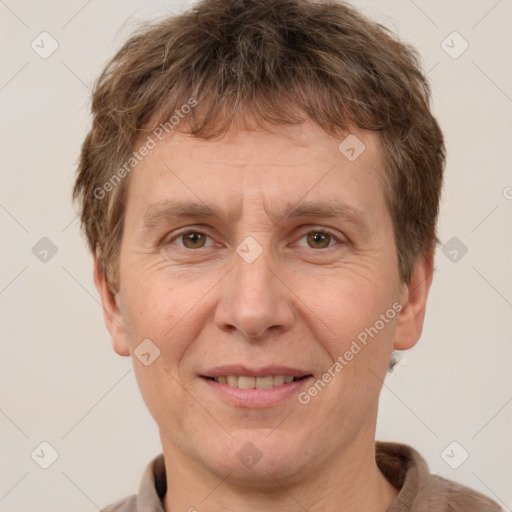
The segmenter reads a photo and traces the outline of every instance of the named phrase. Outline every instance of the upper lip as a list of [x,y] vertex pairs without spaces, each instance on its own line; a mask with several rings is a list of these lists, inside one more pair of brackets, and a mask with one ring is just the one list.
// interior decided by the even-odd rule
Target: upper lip
[[201,376],[214,378],[222,376],[249,376],[257,378],[258,377],[282,375],[285,376],[292,376],[298,378],[312,374],[311,373],[303,370],[282,366],[270,366],[259,368],[251,368],[241,365],[225,365],[223,366],[219,366],[208,370],[201,374]]

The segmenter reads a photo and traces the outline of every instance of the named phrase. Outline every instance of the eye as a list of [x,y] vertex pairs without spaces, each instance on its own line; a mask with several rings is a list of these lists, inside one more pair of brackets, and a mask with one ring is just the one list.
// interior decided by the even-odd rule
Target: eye
[[176,234],[172,238],[165,242],[165,245],[170,245],[177,240],[182,241],[182,244],[177,246],[187,249],[200,249],[206,247],[206,239],[211,237],[203,232],[196,230],[189,230]]
[[[206,245],[207,239],[211,239],[211,237],[205,233],[201,231],[193,229],[189,229],[176,234],[171,238],[164,242],[164,245],[172,245],[177,241],[182,242],[175,245],[185,250],[201,249],[212,245]],[[339,237],[328,231],[324,230],[311,230],[303,235],[300,240],[305,239],[309,249],[325,249],[342,242]]]
[[328,231],[322,230],[312,230],[307,233],[301,237],[301,239],[305,238],[309,248],[318,249],[323,249],[327,248],[332,247],[331,242],[340,242],[339,238],[334,235]]

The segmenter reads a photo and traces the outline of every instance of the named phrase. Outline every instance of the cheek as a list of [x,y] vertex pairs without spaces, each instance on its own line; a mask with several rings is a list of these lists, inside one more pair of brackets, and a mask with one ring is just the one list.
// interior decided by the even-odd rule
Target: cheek
[[[329,340],[331,346],[343,350],[347,344],[366,328],[373,326],[378,319],[391,307],[395,298],[391,287],[382,282],[376,274],[373,279],[348,274],[337,279],[329,279],[328,291],[320,286],[309,281],[303,282],[303,288],[296,293],[302,299],[304,315],[310,318],[312,324],[317,325],[320,329],[318,333],[319,339]],[[389,321],[385,326],[389,326]]]
[[125,267],[122,281],[125,285],[124,290],[124,303],[127,307],[125,312],[134,328],[135,333],[132,333],[133,342],[140,342],[135,336],[162,341],[173,337],[173,332],[177,331],[185,325],[192,306],[197,303],[205,292],[200,291],[205,287],[184,278],[183,272],[172,268],[169,263],[159,258],[155,263],[134,259]]
[[[142,397],[147,407],[157,424],[167,423],[177,429],[183,415],[183,409],[187,400],[182,379],[179,372],[181,361],[193,340],[197,337],[198,322],[193,322],[194,311],[192,307],[198,300],[194,291],[187,287],[182,286],[179,279],[156,279],[156,274],[133,284],[125,313],[128,317],[131,328],[129,336],[135,373]],[[149,358],[142,354],[150,352]],[[146,366],[148,358],[151,362]]]
[[[317,394],[322,396],[315,407],[321,408],[321,403],[330,403],[341,415],[348,409],[362,416],[372,410],[372,405],[378,397],[391,355],[397,311],[393,308],[396,298],[392,291],[392,284],[381,281],[378,285],[367,279],[347,279],[340,279],[332,291],[319,300],[319,294],[310,294],[308,304],[316,314],[314,323],[321,329],[315,335],[329,357],[324,359],[323,375],[328,383],[324,389],[320,383],[316,387],[323,390]],[[315,400],[316,390],[311,390],[311,398]],[[321,328],[324,324],[330,329]],[[317,414],[323,414],[320,409]]]
[[[316,338],[330,356],[316,382],[301,398],[305,401],[310,400],[314,417],[322,421],[328,421],[328,414],[338,414],[348,432],[352,427],[352,422],[372,414],[382,386],[382,381],[385,377],[391,354],[397,311],[393,308],[394,296],[381,286],[373,286],[369,283],[358,282],[357,286],[349,287],[347,282],[342,291],[331,293],[328,298],[314,303],[316,312],[322,312],[322,321],[331,328],[326,335]],[[346,412],[352,411],[348,417]]]
[[[165,391],[175,398],[182,392],[182,385],[187,386],[186,376],[182,375],[183,369],[182,362],[186,354],[190,353],[194,346],[194,340],[199,338],[206,314],[204,295],[218,279],[212,277],[205,280],[189,279],[170,271],[168,264],[136,269],[125,277],[125,284],[123,302],[126,306],[123,317],[130,328],[129,337],[135,371],[142,395],[149,409],[156,414]],[[139,360],[144,344],[148,344],[151,352],[158,354],[150,366],[146,366]]]

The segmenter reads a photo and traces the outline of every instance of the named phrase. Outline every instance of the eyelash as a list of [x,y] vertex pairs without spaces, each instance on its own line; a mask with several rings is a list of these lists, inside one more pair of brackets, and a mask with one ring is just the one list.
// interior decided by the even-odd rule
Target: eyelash
[[[200,234],[212,239],[212,237],[205,232],[198,229],[193,229],[187,228],[187,229],[180,231],[167,241],[164,238],[163,245],[166,246],[171,245],[175,240],[179,239],[185,235],[190,234]],[[304,233],[299,239],[299,240],[312,233],[319,233],[328,235],[338,243],[338,245],[345,242],[339,237],[329,230],[323,228],[321,229],[312,229]],[[180,246],[178,246],[180,250],[189,252],[194,251],[198,251],[202,249],[206,249],[209,247],[201,247],[197,249],[192,249]],[[337,245],[334,245],[319,249],[308,248],[314,251],[324,251],[328,249],[331,249]]]

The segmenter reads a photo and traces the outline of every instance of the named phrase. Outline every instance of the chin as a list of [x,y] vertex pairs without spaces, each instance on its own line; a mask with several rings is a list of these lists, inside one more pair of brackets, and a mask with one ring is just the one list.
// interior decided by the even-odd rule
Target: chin
[[275,489],[276,480],[281,483],[294,481],[305,465],[312,463],[308,454],[311,453],[305,445],[296,438],[295,442],[289,432],[284,431],[278,432],[270,430],[256,430],[250,431],[249,429],[236,432],[227,444],[215,443],[210,454],[209,460],[213,465],[212,470],[224,476],[229,475],[229,482],[245,486]]

